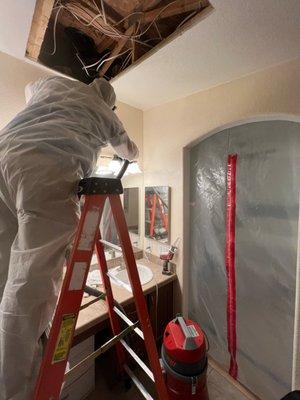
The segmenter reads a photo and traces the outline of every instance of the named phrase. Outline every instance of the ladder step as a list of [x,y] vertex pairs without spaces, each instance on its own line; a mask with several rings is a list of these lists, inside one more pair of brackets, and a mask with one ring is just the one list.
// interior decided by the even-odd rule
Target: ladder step
[[103,239],[101,239],[100,242],[108,247],[113,248],[113,249],[118,251],[122,253],[123,253],[123,251],[121,247],[114,244]]
[[140,366],[152,381],[155,382],[153,373],[151,371],[148,367],[127,343],[122,339],[121,338],[120,342],[127,351],[132,357]]
[[64,380],[74,376],[74,375],[79,368],[88,362],[95,359],[100,355],[106,352],[118,342],[120,341],[132,331],[134,330],[138,323],[137,321],[136,323],[131,326],[129,326],[122,331],[117,335],[113,337],[92,353],[90,354],[68,371],[66,372],[64,376]]
[[141,382],[127,365],[124,365],[124,369],[125,371],[132,380],[135,385],[140,392],[146,400],[154,400],[154,399],[145,388]]
[[[115,306],[114,309],[114,310],[119,317],[129,326],[131,326],[135,325],[120,309]],[[139,337],[140,336],[144,341],[144,335],[140,328],[137,327],[133,329]]]
[[87,285],[85,285],[84,292],[99,299],[104,299],[106,298],[106,294],[97,289],[93,287],[91,287]]

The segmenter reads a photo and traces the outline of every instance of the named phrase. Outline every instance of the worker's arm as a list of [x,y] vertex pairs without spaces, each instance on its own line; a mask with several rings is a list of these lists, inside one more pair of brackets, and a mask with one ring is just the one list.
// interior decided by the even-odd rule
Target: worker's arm
[[34,92],[34,87],[35,83],[31,82],[29,83],[25,86],[25,96],[26,104],[28,104],[32,97]]
[[[90,96],[87,96],[86,89],[89,86],[82,84],[82,88],[77,81],[75,84],[78,91],[82,90],[82,93],[87,97],[83,97],[83,101],[86,99],[88,103],[99,103],[99,107],[96,113],[94,113],[94,107],[90,107],[93,125],[95,129],[89,131],[90,135],[98,137],[101,145],[111,144],[118,156],[131,161],[138,157],[138,151],[137,147],[127,134],[122,123],[114,112],[99,94],[93,90],[90,91]],[[28,102],[42,87],[44,83],[50,81],[59,82],[61,86],[66,85],[66,93],[72,89],[72,84],[70,80],[62,77],[54,77],[42,78],[33,83],[29,83],[25,88],[26,102]],[[47,94],[50,90],[56,90],[52,85],[50,89],[49,85],[46,89]],[[88,104],[87,105],[87,110],[89,110]],[[96,93],[98,97],[94,97]]]
[[25,87],[25,95],[26,103],[27,105],[33,96],[44,82],[50,78],[41,78],[34,82],[29,82]]
[[110,143],[114,149],[117,155],[122,158],[127,160],[132,161],[138,157],[139,153],[138,149],[135,143],[130,139],[125,131],[123,133],[118,136],[117,136],[110,140]]
[[124,126],[115,113],[104,102],[99,109],[99,124],[98,128],[99,136],[105,134],[106,138],[106,143],[111,145],[114,149],[117,155],[122,158],[127,160],[132,161],[137,158],[139,153],[137,147],[133,141],[129,137],[125,130]]

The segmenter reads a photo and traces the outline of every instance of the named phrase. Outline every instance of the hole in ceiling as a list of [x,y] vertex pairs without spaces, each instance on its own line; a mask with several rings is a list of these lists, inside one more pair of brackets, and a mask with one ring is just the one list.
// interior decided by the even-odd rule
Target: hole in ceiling
[[212,8],[208,0],[175,0],[171,1],[157,0],[122,0],[82,0],[78,1],[70,0],[37,0],[35,11],[27,48],[27,56],[53,69],[87,83],[91,82],[96,77],[103,76],[108,79],[115,77],[135,63],[152,54],[153,52],[199,20],[199,16],[204,16],[203,12]]

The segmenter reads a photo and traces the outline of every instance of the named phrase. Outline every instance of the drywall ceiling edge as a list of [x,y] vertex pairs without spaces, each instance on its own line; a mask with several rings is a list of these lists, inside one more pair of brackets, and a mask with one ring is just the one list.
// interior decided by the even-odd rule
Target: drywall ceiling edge
[[25,55],[27,42],[29,34],[36,1],[34,0],[10,0],[8,1],[3,1],[0,10],[0,51],[20,59],[24,59]]

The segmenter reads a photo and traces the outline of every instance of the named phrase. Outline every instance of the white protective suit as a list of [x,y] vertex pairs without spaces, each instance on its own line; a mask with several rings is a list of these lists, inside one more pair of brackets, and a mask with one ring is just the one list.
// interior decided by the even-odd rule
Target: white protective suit
[[39,368],[41,352],[40,338],[52,317],[60,288],[65,252],[71,242],[77,226],[79,211],[76,193],[79,180],[90,175],[95,165],[99,150],[110,142],[119,156],[132,160],[137,156],[137,147],[128,137],[120,121],[112,110],[115,100],[115,94],[110,84],[104,80],[97,79],[90,85],[60,77],[52,77],[35,83],[31,87],[32,96],[26,108],[15,117],[0,133],[0,400],[32,400],[35,382]]

